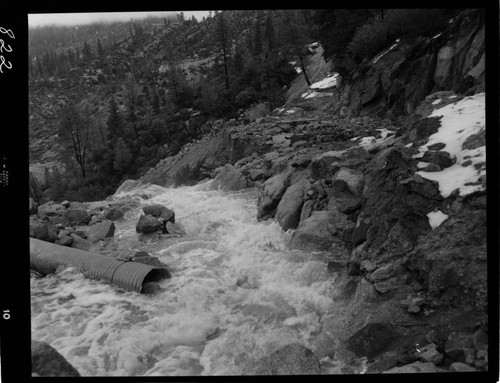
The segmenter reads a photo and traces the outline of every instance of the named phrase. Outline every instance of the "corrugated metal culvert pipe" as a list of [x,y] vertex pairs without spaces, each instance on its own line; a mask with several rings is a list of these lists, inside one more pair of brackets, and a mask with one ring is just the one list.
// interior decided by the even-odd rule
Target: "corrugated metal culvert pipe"
[[145,284],[151,282],[155,282],[170,277],[170,272],[166,269],[131,261],[121,261],[105,255],[93,253],[69,247],[58,245],[33,238],[30,238],[30,268],[43,274],[47,274],[55,272],[58,266],[63,265],[75,267],[90,278],[98,280],[104,280],[119,287],[132,291],[142,293],[146,292],[144,288]]

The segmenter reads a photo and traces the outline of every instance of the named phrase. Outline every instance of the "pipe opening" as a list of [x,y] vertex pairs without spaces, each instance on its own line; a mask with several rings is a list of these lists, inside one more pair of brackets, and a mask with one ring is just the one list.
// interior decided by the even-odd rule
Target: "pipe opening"
[[145,294],[152,294],[160,288],[158,282],[164,279],[170,278],[171,276],[169,272],[166,268],[157,268],[151,270],[145,277],[143,281],[142,286],[140,293]]

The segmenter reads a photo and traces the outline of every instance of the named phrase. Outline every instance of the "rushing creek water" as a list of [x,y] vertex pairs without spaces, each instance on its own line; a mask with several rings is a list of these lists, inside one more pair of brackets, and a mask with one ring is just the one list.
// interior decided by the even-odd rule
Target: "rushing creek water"
[[[129,191],[129,195],[149,194],[151,198],[142,201],[140,206],[127,212],[124,220],[117,222],[113,242],[116,249],[146,251],[168,265],[172,278],[161,282],[161,290],[152,296],[129,292],[103,282],[88,279],[82,274],[70,268],[40,279],[31,278],[32,339],[48,342],[55,348],[84,376],[103,376],[240,375],[246,363],[268,355],[280,346],[296,342],[315,350],[314,338],[321,330],[321,319],[332,309],[333,302],[329,295],[333,277],[327,270],[326,263],[328,255],[287,250],[287,243],[291,233],[284,233],[275,221],[257,222],[257,192],[254,188],[235,193],[208,190],[209,182],[194,186],[169,189],[155,186]],[[142,212],[141,206],[158,202],[175,211],[176,221],[185,229],[187,236],[176,240],[159,238],[148,239],[135,233],[135,225]],[[322,373],[329,373],[328,368],[323,366]]]

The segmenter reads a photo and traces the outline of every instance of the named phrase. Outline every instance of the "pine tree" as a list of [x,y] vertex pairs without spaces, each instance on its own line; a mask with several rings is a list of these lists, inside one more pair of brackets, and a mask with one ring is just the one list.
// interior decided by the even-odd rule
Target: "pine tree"
[[83,121],[79,113],[73,104],[69,104],[63,111],[59,128],[59,136],[64,142],[66,147],[71,148],[74,158],[79,166],[82,177],[84,180],[86,177],[86,160],[89,141],[89,133],[90,131],[88,121]]
[[153,113],[156,115],[160,113],[160,110],[159,97],[157,92],[155,88],[151,91],[153,92],[152,103]]
[[257,57],[261,55],[263,51],[262,44],[262,40],[260,23],[258,19],[255,24],[254,43],[253,42],[254,55]]
[[112,143],[116,142],[117,138],[123,136],[123,124],[120,114],[119,116],[117,105],[114,97],[112,97],[109,106],[110,110],[109,111],[109,116],[106,125],[108,129],[108,141]]
[[229,27],[223,12],[217,13],[216,32],[216,40],[218,44],[220,50],[222,54],[225,76],[225,89],[229,91],[229,75],[228,71],[229,51],[230,38],[229,37]]
[[264,36],[265,38],[265,42],[269,51],[271,51],[275,48],[276,44],[276,39],[273,22],[272,19],[270,12],[267,16],[266,20]]
[[92,58],[92,53],[90,45],[87,41],[84,41],[83,50],[83,55],[85,60],[88,60]]
[[104,50],[100,39],[98,37],[97,42],[97,51],[99,58],[103,58],[104,56]]
[[312,84],[311,83],[307,73],[307,68],[305,62],[306,58],[303,51],[305,45],[310,39],[306,33],[306,27],[300,23],[294,11],[282,11],[282,22],[285,34],[284,33],[286,49],[298,58],[302,73],[308,86]]
[[124,139],[121,137],[119,137],[116,142],[114,149],[114,155],[113,168],[120,174],[125,172],[131,163],[132,159],[132,154],[130,150],[126,144]]
[[70,48],[68,48],[67,51],[68,56],[68,60],[70,64],[73,68],[74,65],[75,67],[76,61],[73,50]]

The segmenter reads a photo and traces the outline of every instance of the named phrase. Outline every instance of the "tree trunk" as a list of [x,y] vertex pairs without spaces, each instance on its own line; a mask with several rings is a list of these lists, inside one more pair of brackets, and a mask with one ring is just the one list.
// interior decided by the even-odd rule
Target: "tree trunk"
[[225,71],[225,86],[226,90],[229,90],[229,84],[228,67],[226,52],[226,49],[224,45],[223,50],[224,65]]
[[299,59],[301,69],[307,84],[309,87],[311,84],[311,83],[307,75],[307,73],[303,58],[303,57],[300,52],[300,50],[297,46],[297,52]]

